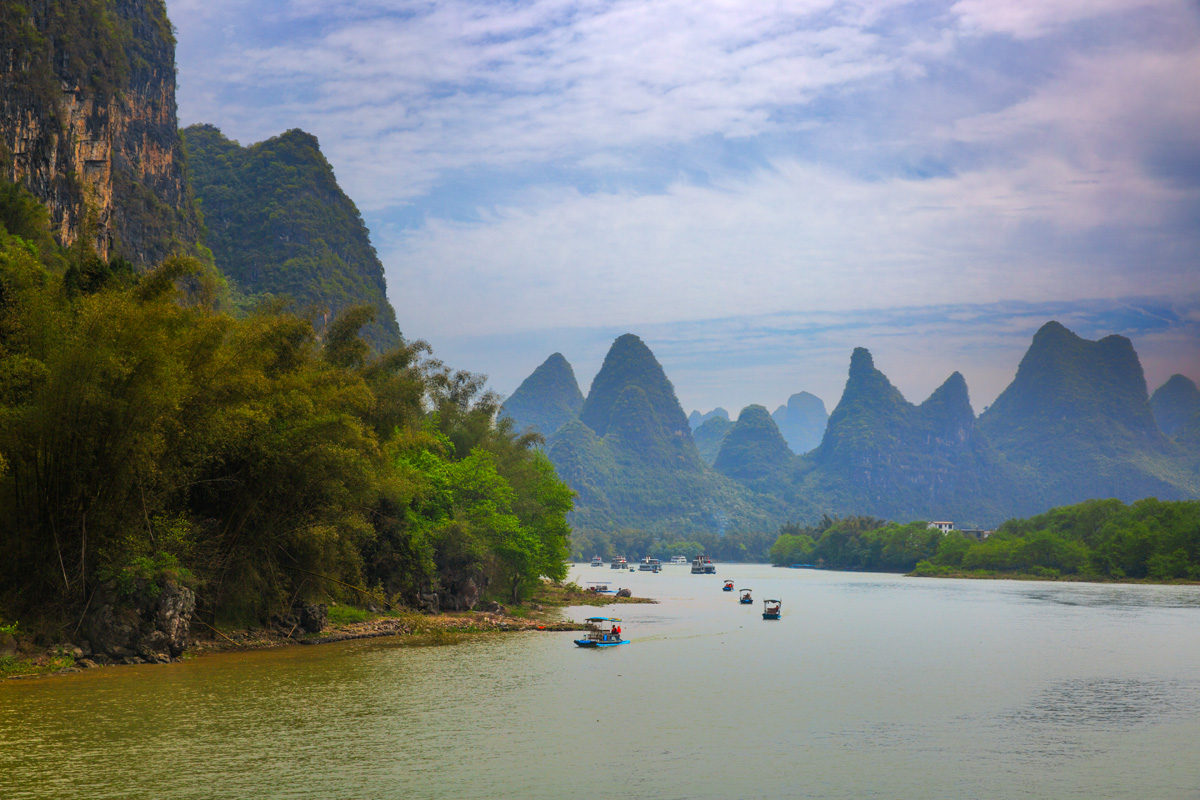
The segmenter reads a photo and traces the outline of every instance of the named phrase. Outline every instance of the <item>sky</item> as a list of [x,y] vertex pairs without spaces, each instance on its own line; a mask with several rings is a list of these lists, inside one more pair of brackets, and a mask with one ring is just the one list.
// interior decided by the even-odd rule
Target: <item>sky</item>
[[833,408],[842,391],[852,348],[861,345],[910,401],[921,402],[956,369],[966,378],[977,413],[1005,389],[1037,328],[1054,318],[1085,338],[1128,335],[1139,353],[1151,391],[1177,371],[1200,383],[1200,8],[1198,0],[794,0],[166,0],[176,32],[180,123],[211,123],[245,146],[295,127],[313,133],[371,232],[404,336],[426,339],[448,365],[489,375],[491,388],[507,395],[553,351],[567,356],[585,393],[615,336],[638,334],[661,360],[685,410],[783,404],[792,392],[811,391]]

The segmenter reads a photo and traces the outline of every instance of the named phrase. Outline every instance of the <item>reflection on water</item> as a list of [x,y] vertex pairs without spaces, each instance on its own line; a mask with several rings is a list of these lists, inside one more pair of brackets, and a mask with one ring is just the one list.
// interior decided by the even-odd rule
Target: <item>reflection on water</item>
[[1021,583],[1021,594],[1031,600],[1074,606],[1122,608],[1200,608],[1200,586],[1118,585]]
[[1120,730],[1151,723],[1183,718],[1200,712],[1200,689],[1195,685],[1173,680],[1158,680],[1099,678],[1065,680],[1040,692],[1029,704],[1011,714],[1011,719],[1019,725],[1052,726],[1084,726],[1094,729]]
[[[1200,736],[1200,612],[1193,587],[1093,586],[921,579],[733,565],[712,576],[692,576],[686,567],[623,575],[620,583],[663,602],[619,608],[631,645],[597,653],[575,648],[568,632],[483,636],[454,647],[410,648],[388,639],[214,656],[162,667],[117,667],[50,679],[0,683],[0,794],[18,800],[65,795],[95,798],[708,798],[752,797],[885,798],[1189,797],[1200,784],[1194,743]],[[760,603],[745,607],[719,588],[724,578],[784,601],[782,621],[763,622]],[[595,609],[573,609],[579,619]]]

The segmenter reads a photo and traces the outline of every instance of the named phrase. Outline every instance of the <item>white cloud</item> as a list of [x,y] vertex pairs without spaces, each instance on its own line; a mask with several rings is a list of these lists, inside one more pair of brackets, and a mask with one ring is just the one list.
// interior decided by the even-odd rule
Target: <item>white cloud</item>
[[1018,38],[1032,38],[1044,35],[1068,25],[1097,17],[1135,11],[1155,6],[1174,9],[1186,8],[1186,3],[1179,0],[958,0],[950,11],[958,16],[964,29],[972,33],[997,33],[1008,34]]
[[[656,323],[725,315],[939,303],[1080,298],[1174,291],[1193,274],[1194,262],[1161,263],[1153,274],[1132,273],[1118,254],[1079,261],[1065,254],[1062,242],[1100,228],[1116,230],[1151,225],[1176,198],[1176,190],[1121,174],[1096,177],[1057,160],[1036,158],[1016,169],[989,169],[956,177],[865,182],[830,169],[795,161],[781,162],[775,169],[710,188],[681,183],[659,195],[546,191],[524,197],[470,225],[435,220],[381,247],[394,285],[405,287],[393,298],[410,331],[424,335],[524,330],[569,325]],[[436,301],[446,285],[454,287],[453,306],[470,312],[447,319]],[[1170,251],[1170,234],[1157,231],[1164,251]]]

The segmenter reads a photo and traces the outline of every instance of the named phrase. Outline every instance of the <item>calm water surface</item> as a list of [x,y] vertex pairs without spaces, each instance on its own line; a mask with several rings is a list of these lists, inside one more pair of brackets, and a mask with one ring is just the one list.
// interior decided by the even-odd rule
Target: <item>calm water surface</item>
[[[572,574],[581,581],[605,579],[661,600],[660,605],[620,606],[629,645],[604,651],[580,651],[566,632],[487,636],[452,647],[416,648],[385,640],[212,656],[177,665],[107,668],[70,676],[0,683],[0,797],[7,798],[644,798],[1200,798],[1200,590],[1194,587],[1101,586],[921,579],[733,565],[703,577],[670,565],[659,575],[577,567]],[[741,606],[719,587],[724,577],[755,590],[756,605]],[[761,599],[782,598],[783,620],[762,621]],[[578,620],[594,609],[571,609]]]

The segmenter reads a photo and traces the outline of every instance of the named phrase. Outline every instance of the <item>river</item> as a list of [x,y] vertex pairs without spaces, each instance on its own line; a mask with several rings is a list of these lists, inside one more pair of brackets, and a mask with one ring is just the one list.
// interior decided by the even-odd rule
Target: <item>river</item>
[[[212,655],[173,665],[104,668],[73,675],[0,682],[0,795],[7,800],[74,796],[90,798],[781,798],[1200,798],[1200,588],[920,579],[889,575],[775,569],[760,565],[719,565],[717,576],[691,575],[687,567],[670,565],[657,575],[575,567],[577,580],[606,580],[660,600],[658,605],[625,605],[600,612],[620,614],[629,645],[597,652],[575,648],[568,632],[483,635],[454,646],[412,647],[390,639]],[[756,604],[745,607],[719,588],[724,577],[754,589]],[[760,618],[764,597],[783,599],[783,618],[775,623]],[[570,609],[567,615],[579,620],[596,609]]]

